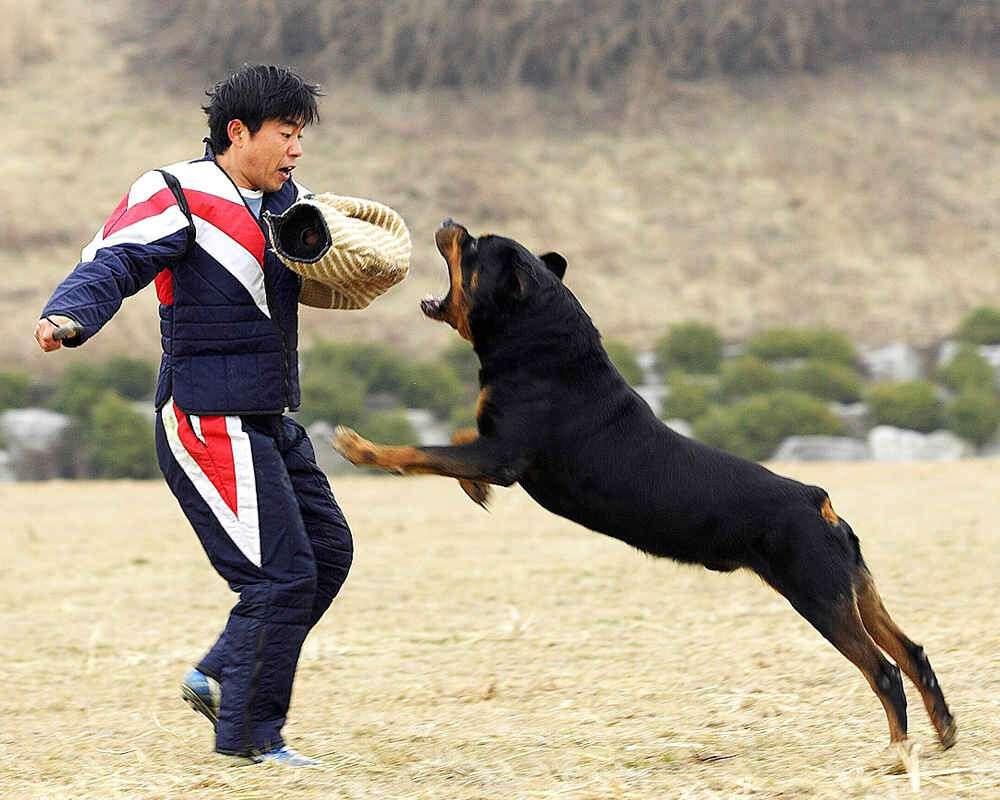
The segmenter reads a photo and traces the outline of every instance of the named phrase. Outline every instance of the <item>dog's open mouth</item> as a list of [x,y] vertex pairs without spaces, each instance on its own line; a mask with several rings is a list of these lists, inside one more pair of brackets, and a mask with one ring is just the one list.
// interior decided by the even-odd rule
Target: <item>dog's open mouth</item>
[[[435,242],[439,251],[444,258],[448,267],[449,282],[453,283],[457,275],[460,276],[460,266],[455,261],[460,258],[461,243],[464,236],[469,236],[465,228],[448,217],[441,224],[435,234]],[[452,292],[452,286],[440,297],[428,296],[421,300],[420,306],[423,313],[428,317],[435,320],[441,320],[445,317],[448,299]]]

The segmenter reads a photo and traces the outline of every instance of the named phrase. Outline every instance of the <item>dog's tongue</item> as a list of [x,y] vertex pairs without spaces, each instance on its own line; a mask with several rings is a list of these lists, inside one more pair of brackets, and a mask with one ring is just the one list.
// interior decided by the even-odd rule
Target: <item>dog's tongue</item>
[[420,305],[422,311],[426,316],[435,317],[439,315],[441,307],[442,301],[439,299],[429,296],[421,300]]

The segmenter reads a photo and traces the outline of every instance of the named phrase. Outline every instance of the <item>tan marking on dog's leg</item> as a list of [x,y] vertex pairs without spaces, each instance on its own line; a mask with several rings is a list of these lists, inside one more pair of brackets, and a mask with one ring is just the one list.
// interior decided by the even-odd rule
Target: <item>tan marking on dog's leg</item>
[[475,415],[477,420],[481,417],[485,405],[489,397],[489,386],[482,388],[479,393],[477,399],[475,411]]
[[372,443],[349,428],[338,426],[330,444],[352,464],[378,468],[402,474],[431,474],[477,482],[490,480],[487,471],[491,467],[469,459],[473,455],[454,451],[458,448],[427,448],[408,446],[389,446]]
[[352,464],[375,467],[403,474],[426,472],[435,473],[434,469],[430,464],[425,454],[418,448],[411,446],[387,446],[373,443],[351,431],[345,437],[338,428],[337,438],[333,440],[334,447]]
[[845,597],[834,617],[830,633],[827,637],[836,648],[862,672],[885,710],[890,734],[890,744],[906,741],[907,733],[905,697],[898,669],[886,660],[864,625],[859,608],[853,597]]
[[896,663],[920,692],[921,698],[942,745],[946,749],[954,745],[957,738],[957,727],[954,716],[950,712],[935,674],[921,646],[909,639],[891,618],[883,603],[871,574],[863,568],[856,581],[857,602],[863,623],[874,640]]
[[479,435],[478,431],[474,428],[468,427],[455,430],[450,438],[451,444],[458,445],[468,444],[478,439]]

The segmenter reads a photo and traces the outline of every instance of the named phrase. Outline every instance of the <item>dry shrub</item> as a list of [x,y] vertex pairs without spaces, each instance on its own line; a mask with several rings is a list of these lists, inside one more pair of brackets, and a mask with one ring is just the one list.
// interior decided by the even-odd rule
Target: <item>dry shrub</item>
[[52,54],[55,44],[55,37],[47,23],[48,9],[44,0],[0,0],[0,19],[4,20],[0,28],[0,85],[12,82],[22,68],[31,63],[36,62]]
[[451,87],[505,88],[517,84],[599,90],[621,79],[694,78],[712,74],[816,69],[872,51],[917,49],[940,44],[989,47],[998,41],[1000,5],[990,0],[801,0],[640,0],[557,2],[530,0],[406,0],[397,3],[273,1],[219,2],[205,7],[190,0],[144,0],[131,34],[144,40],[142,62],[150,66],[184,65],[215,76],[246,60],[293,62],[321,75],[353,75],[387,90]]

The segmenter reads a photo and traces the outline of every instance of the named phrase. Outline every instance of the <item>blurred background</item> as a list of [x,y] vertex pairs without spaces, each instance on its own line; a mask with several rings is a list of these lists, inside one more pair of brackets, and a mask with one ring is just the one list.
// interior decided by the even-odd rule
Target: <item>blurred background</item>
[[624,373],[661,415],[689,433],[752,458],[936,459],[996,454],[1000,402],[1000,3],[995,0],[622,0],[444,0],[361,2],[0,0],[0,104],[6,113],[0,164],[5,181],[0,230],[0,479],[154,476],[149,400],[160,347],[155,292],[146,288],[84,349],[44,356],[31,335],[41,306],[134,179],[150,168],[202,154],[204,90],[243,61],[288,63],[325,87],[321,124],[307,131],[297,179],[310,188],[378,199],[402,212],[415,238],[411,277],[363,312],[302,312],[303,422],[317,427],[348,422],[374,439],[433,442],[473,419],[475,356],[450,328],[423,319],[417,301],[446,287],[445,267],[432,242],[437,222],[450,215],[477,233],[496,232],[568,257],[567,284],[587,308]]

